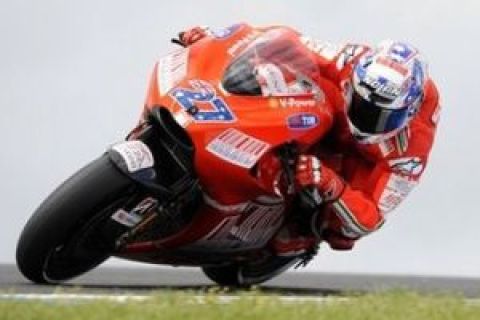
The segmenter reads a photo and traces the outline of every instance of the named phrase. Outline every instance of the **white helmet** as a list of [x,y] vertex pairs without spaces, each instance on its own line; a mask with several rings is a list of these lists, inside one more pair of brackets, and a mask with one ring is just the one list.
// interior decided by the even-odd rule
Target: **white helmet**
[[406,43],[392,41],[388,40],[383,42],[376,48],[362,56],[354,68],[352,83],[353,87],[352,99],[347,111],[348,123],[353,135],[362,143],[377,143],[393,136],[405,127],[416,112],[422,101],[424,83],[427,77],[427,68],[417,50],[412,46]]

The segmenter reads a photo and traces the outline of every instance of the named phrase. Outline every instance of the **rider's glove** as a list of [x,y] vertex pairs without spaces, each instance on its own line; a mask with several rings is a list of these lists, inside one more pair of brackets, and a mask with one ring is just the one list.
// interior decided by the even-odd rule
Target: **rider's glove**
[[297,191],[301,191],[307,188],[313,188],[314,193],[313,196],[317,205],[326,201],[334,201],[339,198],[345,188],[345,184],[333,170],[321,164],[320,160],[317,157],[309,155],[303,155],[299,157],[296,168],[295,180]]
[[204,26],[197,26],[183,32],[180,32],[178,36],[181,44],[186,47],[189,46],[198,41],[209,35],[209,28]]

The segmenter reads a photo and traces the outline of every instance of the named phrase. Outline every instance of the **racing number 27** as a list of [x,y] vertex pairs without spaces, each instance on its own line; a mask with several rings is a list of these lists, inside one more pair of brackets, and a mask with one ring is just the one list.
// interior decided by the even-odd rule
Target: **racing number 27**
[[[179,104],[184,110],[189,111],[199,109],[192,114],[195,121],[200,122],[232,122],[236,120],[234,115],[226,103],[221,98],[217,96],[212,86],[207,82],[200,80],[191,80],[190,83],[193,88],[175,88],[170,94]],[[203,108],[201,107],[206,104],[207,108]]]

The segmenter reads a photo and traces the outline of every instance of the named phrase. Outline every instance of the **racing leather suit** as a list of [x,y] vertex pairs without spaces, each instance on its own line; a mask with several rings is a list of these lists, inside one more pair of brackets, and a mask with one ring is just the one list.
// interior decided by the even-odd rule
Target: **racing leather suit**
[[334,126],[327,138],[322,140],[322,145],[329,145],[328,149],[320,147],[314,152],[322,160],[323,166],[331,167],[345,182],[345,188],[339,198],[332,202],[325,208],[329,223],[328,228],[348,238],[356,239],[375,231],[384,223],[385,217],[403,201],[418,182],[425,169],[434,138],[440,112],[439,95],[433,80],[429,79],[425,82],[423,100],[417,113],[407,126],[395,136],[378,144],[360,144],[352,135],[347,123],[346,110],[352,94],[351,82],[353,67],[358,59],[370,49],[366,46],[351,44],[336,47],[327,43],[320,43],[308,38],[303,38],[303,43],[317,54],[321,74],[332,82],[335,92],[335,117]]

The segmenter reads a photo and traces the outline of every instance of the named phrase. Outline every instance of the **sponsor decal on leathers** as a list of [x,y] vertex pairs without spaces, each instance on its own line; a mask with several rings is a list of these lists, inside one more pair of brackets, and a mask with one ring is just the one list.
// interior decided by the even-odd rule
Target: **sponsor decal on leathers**
[[407,177],[402,176],[395,174],[391,174],[383,192],[380,197],[378,204],[379,208],[383,214],[387,214],[393,210],[407,197],[410,192],[419,182],[412,180]]
[[390,160],[389,163],[390,168],[394,171],[404,175],[414,176],[419,175],[422,171],[424,167],[423,163],[419,157],[406,157]]

